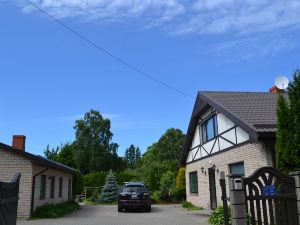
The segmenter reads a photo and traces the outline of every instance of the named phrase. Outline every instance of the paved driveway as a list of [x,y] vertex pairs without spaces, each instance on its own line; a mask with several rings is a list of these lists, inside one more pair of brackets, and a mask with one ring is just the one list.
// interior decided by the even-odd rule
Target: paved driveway
[[117,206],[105,206],[101,205],[95,206],[91,206],[85,205],[78,211],[63,218],[55,219],[23,221],[21,220],[18,221],[17,225],[208,225],[207,221],[207,217],[202,217],[197,213],[194,212],[192,213],[182,210],[179,205],[152,205],[152,213],[136,212],[131,212],[117,213]]

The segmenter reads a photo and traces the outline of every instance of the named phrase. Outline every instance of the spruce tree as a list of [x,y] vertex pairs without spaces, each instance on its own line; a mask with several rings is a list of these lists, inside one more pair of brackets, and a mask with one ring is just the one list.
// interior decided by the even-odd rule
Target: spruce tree
[[119,190],[118,185],[116,179],[116,178],[113,174],[112,170],[110,170],[106,178],[105,185],[102,190],[100,199],[102,203],[103,202],[113,202],[117,200]]

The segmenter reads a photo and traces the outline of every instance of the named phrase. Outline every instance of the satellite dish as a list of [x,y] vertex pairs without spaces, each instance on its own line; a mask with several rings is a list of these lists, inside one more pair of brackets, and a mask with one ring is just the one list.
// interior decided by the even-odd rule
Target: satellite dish
[[280,76],[276,78],[275,83],[275,84],[277,88],[282,90],[287,88],[289,83],[289,81],[287,77],[283,76]]

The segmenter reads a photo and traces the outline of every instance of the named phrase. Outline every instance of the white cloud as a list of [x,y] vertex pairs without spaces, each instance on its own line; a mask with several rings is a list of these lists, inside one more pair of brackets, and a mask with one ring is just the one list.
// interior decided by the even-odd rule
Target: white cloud
[[[128,22],[133,22],[139,26],[154,29],[154,27],[173,35],[195,35],[208,36],[212,35],[216,36],[226,34],[230,41],[216,45],[217,52],[226,51],[227,46],[231,46],[231,50],[234,49],[242,54],[244,48],[250,51],[243,54],[243,58],[249,58],[252,54],[256,54],[253,49],[257,49],[261,55],[269,54],[273,55],[285,49],[297,46],[299,41],[289,35],[299,33],[300,23],[300,0],[188,0],[82,0],[30,0],[57,18],[77,18],[83,21],[95,20],[100,23],[107,22],[117,22],[121,23]],[[30,13],[37,10],[23,0],[15,0],[22,3],[23,12]]]

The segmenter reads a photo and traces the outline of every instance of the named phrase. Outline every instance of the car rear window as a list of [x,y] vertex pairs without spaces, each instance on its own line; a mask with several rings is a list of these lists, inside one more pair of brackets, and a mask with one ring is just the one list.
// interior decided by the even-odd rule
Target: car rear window
[[129,185],[131,186],[126,186],[123,188],[123,192],[147,192],[147,190],[144,186],[140,185]]

